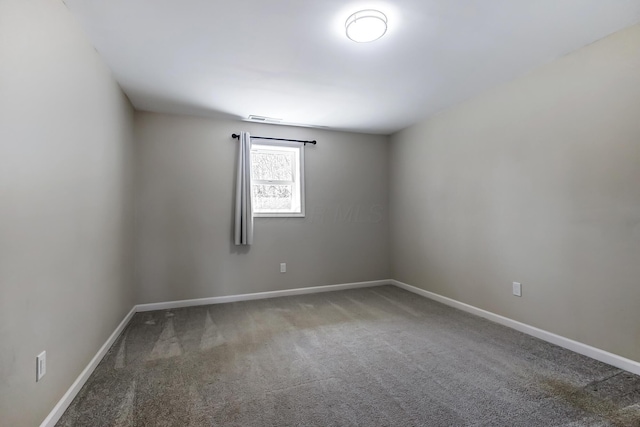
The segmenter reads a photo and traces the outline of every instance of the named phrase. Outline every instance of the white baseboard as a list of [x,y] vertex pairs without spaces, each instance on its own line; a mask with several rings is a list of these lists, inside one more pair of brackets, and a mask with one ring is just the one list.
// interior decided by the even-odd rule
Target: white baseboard
[[67,391],[49,414],[40,425],[40,427],[54,427],[66,410],[98,365],[132,318],[136,311],[135,305],[128,313],[85,368]]
[[375,281],[358,282],[342,284],[320,286],[283,290],[245,294],[184,300],[156,303],[142,304],[136,305],[136,311],[140,312],[179,308],[195,306],[235,302],[262,299],[305,294],[335,291],[392,284],[392,280],[379,280]]
[[39,427],[54,427],[88,379],[107,352],[127,325],[135,313],[148,311],[205,305],[242,301],[315,293],[388,285],[392,285],[392,280],[379,280],[375,281],[359,282],[321,286],[275,291],[226,296],[165,302],[160,303],[144,304],[135,305],[122,321],[53,409]]
[[608,364],[635,374],[640,376],[640,363],[623,357],[588,345],[514,320],[476,307],[462,302],[400,282],[396,280],[391,280],[391,283],[398,287],[444,304],[495,322],[548,342]]
[[405,290],[487,319],[535,337],[630,372],[640,375],[640,363],[570,339],[475,307],[395,280],[382,280],[350,283],[246,294],[145,304],[140,304],[133,307],[104,344],[39,427],[54,427],[107,352],[127,325],[136,312],[140,312],[243,301],[297,295],[388,285],[394,285]]

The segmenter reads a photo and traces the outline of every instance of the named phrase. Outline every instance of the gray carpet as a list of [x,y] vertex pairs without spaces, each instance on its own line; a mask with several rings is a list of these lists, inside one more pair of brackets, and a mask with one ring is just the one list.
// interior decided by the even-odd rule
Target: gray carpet
[[136,314],[59,422],[58,426],[508,426],[640,426],[640,377],[391,286],[207,306]]

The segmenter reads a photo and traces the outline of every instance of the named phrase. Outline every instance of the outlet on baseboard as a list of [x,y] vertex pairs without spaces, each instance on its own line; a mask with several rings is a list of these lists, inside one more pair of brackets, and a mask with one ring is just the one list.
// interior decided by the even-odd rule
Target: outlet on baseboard
[[281,263],[280,266],[280,272],[282,273],[286,273],[286,263]]
[[46,351],[43,351],[43,352],[36,356],[36,380],[37,382],[41,380],[42,378],[46,373]]
[[521,283],[517,282],[513,282],[513,295],[516,296],[521,297],[522,295],[522,287]]

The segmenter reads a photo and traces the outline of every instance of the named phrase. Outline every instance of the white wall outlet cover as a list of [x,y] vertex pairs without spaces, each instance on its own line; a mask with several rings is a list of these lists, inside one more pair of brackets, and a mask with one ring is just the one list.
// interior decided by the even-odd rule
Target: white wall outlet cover
[[43,352],[36,356],[36,381],[40,381],[42,378],[46,373],[46,351],[43,351]]
[[281,273],[285,273],[286,271],[286,263],[281,263],[280,266],[280,271]]
[[513,282],[513,295],[520,297],[522,296],[522,287],[521,283],[517,282]]

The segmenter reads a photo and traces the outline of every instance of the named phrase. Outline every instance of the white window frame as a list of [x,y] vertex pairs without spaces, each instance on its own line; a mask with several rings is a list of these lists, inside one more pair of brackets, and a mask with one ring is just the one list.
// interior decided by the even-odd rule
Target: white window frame
[[[305,217],[305,175],[304,166],[305,168],[304,152],[305,145],[300,143],[275,141],[267,141],[265,142],[256,142],[251,144],[251,150],[253,153],[255,147],[259,150],[269,151],[269,147],[287,147],[294,148],[298,150],[299,155],[294,156],[298,164],[294,166],[294,181],[280,181],[258,180],[251,179],[251,196],[253,199],[253,184],[260,184],[267,185],[270,184],[289,184],[296,187],[296,173],[299,182],[300,190],[300,212],[292,212],[288,211],[282,212],[257,212],[253,211],[253,217],[277,218],[298,217]],[[294,190],[294,198],[296,192]]]

